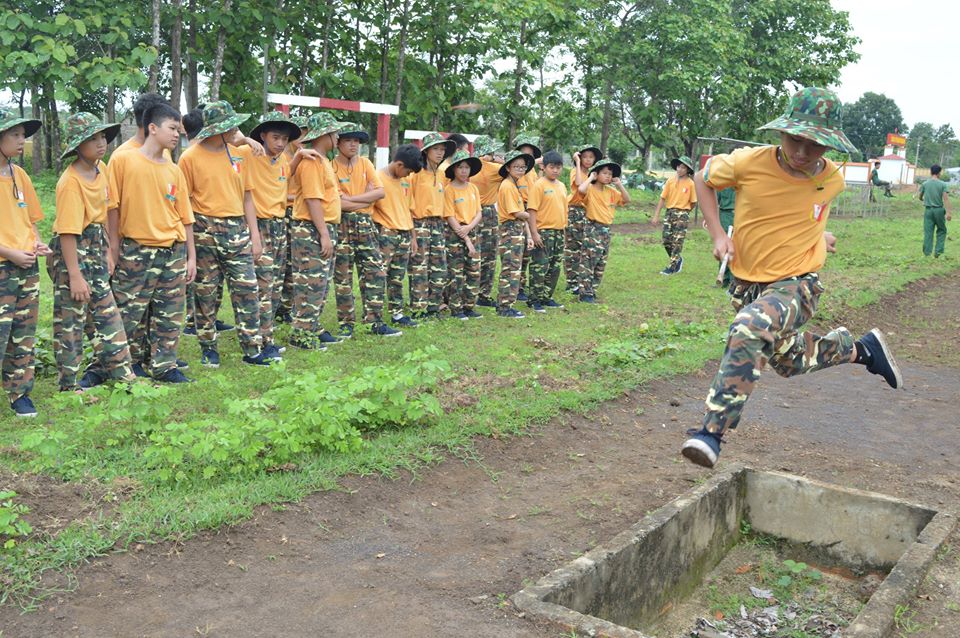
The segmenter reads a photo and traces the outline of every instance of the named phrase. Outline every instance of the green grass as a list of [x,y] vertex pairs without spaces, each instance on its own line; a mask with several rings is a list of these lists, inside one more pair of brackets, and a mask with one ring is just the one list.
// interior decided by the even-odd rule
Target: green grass
[[[475,458],[470,449],[473,436],[520,434],[564,411],[583,412],[651,379],[696,371],[721,353],[730,312],[725,293],[712,285],[717,269],[705,232],[695,228],[689,237],[683,276],[666,279],[658,274],[665,261],[663,250],[650,236],[614,235],[607,273],[599,294],[603,304],[585,307],[560,294],[568,310],[509,321],[490,317],[465,324],[451,321],[427,324],[396,339],[380,340],[364,334],[322,353],[288,352],[284,374],[292,377],[322,367],[339,376],[366,366],[398,362],[404,353],[431,345],[439,346],[439,357],[450,363],[455,375],[437,393],[446,409],[444,416],[417,427],[391,430],[370,438],[359,452],[304,454],[293,470],[211,481],[163,482],[144,461],[142,443],[130,442],[117,448],[86,450],[86,466],[77,482],[106,489],[118,478],[137,488],[130,498],[115,505],[101,517],[78,521],[54,535],[37,532],[2,557],[2,599],[29,608],[53,592],[39,584],[45,571],[69,571],[94,556],[135,543],[187,538],[196,533],[246,519],[257,505],[297,501],[313,491],[336,488],[338,478],[347,474],[396,476],[405,469],[415,476],[423,467],[452,455],[466,459]],[[959,266],[955,259],[927,260],[920,257],[920,215],[915,211],[886,219],[840,220],[830,226],[839,238],[840,253],[830,259],[822,274],[828,289],[821,306],[824,317],[845,305],[862,306],[917,279],[948,272]],[[222,366],[217,370],[200,369],[196,340],[181,339],[181,357],[191,362],[195,385],[177,387],[171,420],[199,417],[222,418],[226,400],[258,396],[279,379],[277,370],[261,370],[242,365],[236,335],[227,333],[221,339]],[[16,451],[26,428],[55,427],[71,408],[56,396],[55,378],[42,377],[32,395],[41,411],[36,423],[17,421],[6,411],[0,417],[0,467],[16,472],[29,471],[30,457]],[[53,212],[51,176],[35,179],[48,217],[42,226],[47,237]],[[51,310],[50,283],[43,274],[40,329],[49,335]],[[335,308],[328,302],[322,323],[335,328]],[[635,200],[648,207],[649,194]],[[224,305],[224,319],[229,319],[229,304]],[[625,218],[638,209],[620,211]]]

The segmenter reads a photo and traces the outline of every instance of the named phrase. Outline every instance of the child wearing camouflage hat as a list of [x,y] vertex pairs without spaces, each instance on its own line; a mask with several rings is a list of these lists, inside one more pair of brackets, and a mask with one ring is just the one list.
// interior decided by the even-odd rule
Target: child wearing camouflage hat
[[588,180],[577,187],[583,197],[587,220],[582,257],[580,263],[580,274],[577,287],[580,302],[595,303],[596,291],[601,283],[609,253],[610,241],[610,227],[613,222],[616,206],[629,203],[630,198],[620,179],[622,172],[621,166],[611,160],[601,160],[591,168]]
[[654,225],[659,224],[660,212],[666,206],[666,214],[662,234],[662,243],[670,259],[670,263],[660,273],[664,275],[672,275],[681,272],[683,264],[682,251],[689,223],[690,211],[697,205],[697,196],[695,186],[691,176],[694,170],[692,160],[687,156],[671,159],[671,167],[676,171],[676,175],[670,177],[665,184],[651,220]]
[[285,214],[286,242],[286,258],[282,276],[276,283],[279,296],[279,304],[276,310],[275,320],[280,323],[290,323],[291,317],[293,273],[291,255],[291,223],[293,208],[299,186],[295,170],[302,155],[301,151],[315,153],[312,149],[305,148],[302,144],[302,138],[307,132],[307,117],[301,116],[294,116],[290,118],[300,127],[300,136],[289,143],[284,153],[290,165],[290,177],[288,178],[287,203]]
[[34,417],[38,413],[29,396],[34,384],[35,355],[34,350],[39,300],[39,278],[38,257],[50,255],[50,249],[42,242],[36,224],[44,217],[31,180],[25,171],[13,162],[13,158],[22,152],[26,140],[40,129],[41,121],[21,118],[12,110],[0,108],[0,209],[4,216],[4,223],[0,225],[0,362],[2,369],[2,382],[14,413],[21,417]]
[[196,220],[194,227],[197,254],[196,309],[195,323],[201,350],[201,364],[215,369],[221,364],[217,343],[216,317],[219,306],[217,294],[221,280],[226,282],[234,311],[244,364],[266,366],[281,357],[277,351],[263,352],[259,318],[259,296],[254,260],[260,258],[262,250],[256,210],[251,191],[254,186],[244,158],[238,148],[226,140],[236,135],[238,126],[249,119],[249,114],[237,114],[227,101],[219,101],[205,105],[202,112],[204,127],[197,136],[197,142],[186,150],[180,158],[179,165],[185,176]]
[[[882,334],[877,328],[855,341],[847,329],[841,327],[822,335],[798,332],[815,313],[823,287],[817,273],[825,261],[827,253],[836,251],[836,239],[826,229],[831,202],[845,187],[838,167],[823,155],[830,149],[846,154],[856,150],[842,131],[842,105],[833,91],[805,87],[790,99],[785,114],[760,128],[779,132],[779,145],[740,149],[728,154],[714,156],[694,178],[716,259],[730,257],[734,280],[730,290],[736,316],[728,334],[727,345],[707,397],[702,429],[689,431],[690,438],[681,447],[681,454],[693,463],[710,468],[717,463],[724,434],[738,425],[743,408],[767,362],[782,377],[802,374],[845,363],[861,363],[893,388],[902,387],[902,376]],[[735,207],[736,231],[731,239],[719,222],[715,191],[730,187],[738,189]]]
[[527,223],[530,217],[518,187],[518,182],[534,168],[534,156],[514,150],[506,155],[504,164],[499,170],[500,176],[504,178],[499,188],[497,206],[500,228],[499,253],[501,265],[498,294],[498,316],[517,319],[524,318],[525,314],[512,307],[518,296],[523,255],[528,239],[528,230]]
[[[515,149],[521,153],[528,154],[534,158],[534,164],[530,171],[518,181],[517,186],[525,205],[528,200],[530,190],[539,178],[539,174],[536,168],[537,164],[542,164],[542,151],[539,145],[538,136],[525,132],[518,132],[515,141]],[[519,288],[517,300],[524,302],[529,301],[527,293],[527,283],[529,266],[534,246],[528,230],[528,236],[524,251],[520,273]]]
[[450,159],[444,174],[450,181],[445,190],[445,215],[448,226],[446,233],[449,275],[448,293],[451,317],[462,320],[478,319],[484,316],[474,310],[479,290],[480,266],[480,254],[476,247],[477,235],[475,231],[481,220],[481,203],[479,188],[468,180],[481,171],[481,160],[460,149]]
[[475,155],[481,160],[481,170],[471,178],[471,182],[477,185],[480,192],[482,211],[481,221],[477,236],[477,245],[480,255],[480,279],[477,306],[495,307],[497,303],[492,299],[494,277],[496,266],[499,235],[499,224],[496,206],[499,187],[503,179],[499,173],[501,163],[494,161],[494,156],[500,149],[489,136],[481,135],[474,140]]
[[566,291],[578,295],[578,283],[580,263],[583,257],[583,250],[587,226],[586,212],[583,201],[583,196],[579,190],[580,185],[589,179],[590,171],[595,164],[603,158],[603,152],[597,147],[589,144],[580,147],[573,155],[574,169],[570,174],[570,193],[568,207],[568,221],[564,237],[564,270],[566,281]]
[[[52,254],[47,261],[48,273],[53,284],[53,330],[55,355],[59,372],[60,391],[76,391],[97,385],[109,378],[127,381],[135,379],[124,326],[110,286],[108,267],[108,243],[105,228],[109,203],[109,191],[105,165],[101,161],[109,144],[119,132],[120,124],[105,124],[90,113],[81,112],[68,116],[65,128],[66,144],[61,160],[75,155],[74,161],[66,167],[56,186],[56,217],[53,228],[55,234],[50,243]],[[83,355],[84,327],[88,317],[99,346],[95,350],[104,377],[92,371],[78,381],[78,374]]]
[[563,159],[558,151],[549,151],[543,157],[544,174],[531,188],[526,205],[530,215],[529,226],[534,247],[531,257],[530,272],[530,299],[527,304],[534,312],[543,313],[549,308],[560,309],[564,307],[553,299],[564,255],[564,235],[567,224],[568,196],[565,186],[558,178],[563,168]]

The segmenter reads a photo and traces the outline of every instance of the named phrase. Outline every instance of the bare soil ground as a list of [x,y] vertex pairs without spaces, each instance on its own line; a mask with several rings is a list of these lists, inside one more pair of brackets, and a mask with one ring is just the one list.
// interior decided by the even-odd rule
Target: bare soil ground
[[[613,535],[702,480],[709,473],[680,461],[677,454],[685,428],[699,424],[704,393],[716,364],[708,364],[700,374],[650,383],[586,416],[565,416],[518,438],[478,440],[469,461],[451,458],[417,476],[391,480],[372,477],[343,479],[341,491],[320,493],[279,510],[264,507],[250,521],[178,544],[147,545],[100,559],[78,571],[79,587],[73,592],[46,601],[40,611],[24,615],[10,605],[0,609],[2,638],[53,636],[393,636],[554,637],[562,632],[521,617],[505,598],[526,584]],[[895,392],[857,366],[844,366],[787,381],[768,371],[746,410],[740,429],[730,436],[721,460],[786,471],[841,485],[887,493],[933,507],[960,507],[960,475],[956,463],[960,390],[960,288],[948,277],[919,283],[896,296],[843,318],[850,329],[862,330],[878,324],[886,330],[903,366],[907,389]],[[960,636],[960,532],[955,532],[901,623],[901,636]],[[70,515],[85,512],[86,495],[75,495],[57,506]],[[38,494],[69,493],[72,487],[50,486],[37,478]],[[49,507],[42,516],[65,518]]]

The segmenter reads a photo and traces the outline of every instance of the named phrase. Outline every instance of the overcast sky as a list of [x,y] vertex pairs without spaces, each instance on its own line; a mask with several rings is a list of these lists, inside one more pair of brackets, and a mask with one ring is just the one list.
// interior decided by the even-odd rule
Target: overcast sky
[[955,79],[955,71],[960,45],[957,28],[960,23],[960,2],[904,2],[900,0],[832,0],[833,7],[849,12],[854,32],[862,41],[856,49],[862,55],[858,62],[845,68],[838,88],[840,97],[845,103],[855,101],[864,93],[869,91],[884,94],[898,104],[906,122],[911,127],[921,120],[937,126],[948,122],[960,134],[960,84]]

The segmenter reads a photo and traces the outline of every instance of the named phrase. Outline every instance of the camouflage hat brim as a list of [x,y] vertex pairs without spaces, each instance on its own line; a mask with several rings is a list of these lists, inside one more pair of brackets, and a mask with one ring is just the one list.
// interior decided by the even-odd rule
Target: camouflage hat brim
[[482,168],[482,161],[477,157],[473,156],[469,156],[449,165],[444,172],[448,179],[454,179],[455,167],[464,162],[469,164],[471,171],[470,175],[471,177],[479,173]]
[[203,140],[214,135],[223,134],[238,126],[246,121],[250,118],[250,114],[237,113],[220,122],[204,127],[197,136],[197,140]]
[[340,127],[340,123],[336,122],[330,126],[308,131],[301,140],[302,143],[306,143],[311,142],[327,134],[338,132]]
[[365,131],[342,131],[338,134],[340,139],[355,139],[359,140],[361,144],[365,144],[369,142],[369,134]]
[[806,138],[819,144],[846,154],[852,154],[859,151],[849,140],[842,130],[818,123],[785,116],[782,116],[758,128],[758,130],[769,130],[781,132]]
[[691,159],[685,156],[681,157],[672,159],[670,163],[671,167],[676,170],[678,166],[682,164],[687,167],[690,173],[696,172]]
[[62,160],[76,153],[79,146],[98,133],[104,132],[108,144],[114,140],[119,133],[122,124],[117,123],[115,124],[99,124],[92,126],[86,128],[66,142],[65,149],[59,158]]
[[288,135],[289,141],[293,141],[301,137],[301,127],[296,123],[292,121],[284,119],[279,119],[275,120],[263,120],[256,125],[249,133],[249,137],[260,142],[260,136],[266,127],[276,128],[280,127],[284,129]]
[[590,151],[594,153],[596,157],[595,161],[599,161],[603,159],[604,155],[598,147],[590,145],[586,145],[579,148],[577,152],[582,154],[583,152]]
[[425,145],[421,148],[421,152],[425,152],[429,149],[442,144],[445,146],[444,160],[449,157],[456,151],[456,142],[448,139],[439,139],[435,141]]
[[598,172],[604,168],[610,168],[613,174],[613,177],[617,178],[622,175],[622,167],[615,162],[608,160],[604,160],[591,167],[590,173]]
[[0,133],[5,132],[18,125],[24,125],[25,137],[28,138],[35,134],[40,129],[42,125],[40,120],[25,118],[15,118],[0,123]]
[[534,159],[542,157],[542,150],[536,145],[528,141],[517,142],[516,149],[517,151],[523,146],[530,146],[533,150],[532,157],[533,155]]

